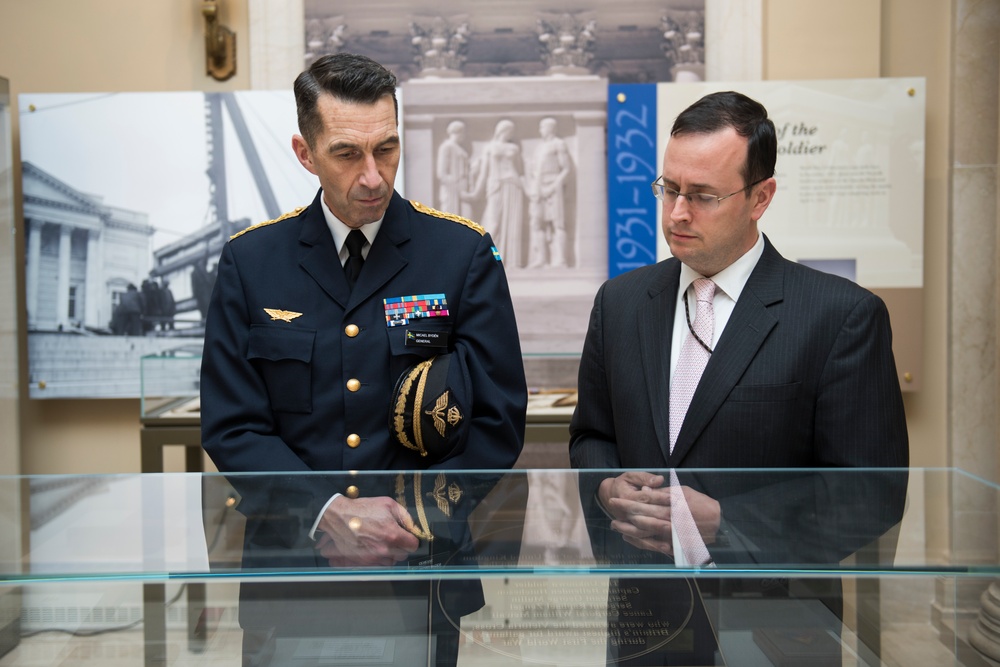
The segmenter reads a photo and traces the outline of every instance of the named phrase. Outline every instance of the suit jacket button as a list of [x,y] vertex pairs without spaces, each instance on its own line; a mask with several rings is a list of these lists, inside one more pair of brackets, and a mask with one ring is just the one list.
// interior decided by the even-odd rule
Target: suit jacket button
[[359,435],[351,433],[346,440],[347,445],[351,448],[357,448],[361,443],[361,439]]
[[357,486],[350,486],[346,488],[345,494],[348,498],[353,499],[357,499],[359,495],[359,490]]
[[359,332],[359,327],[354,324],[350,324],[345,327],[344,331],[347,336],[351,338],[356,337]]
[[360,381],[352,377],[346,384],[347,389],[352,392],[356,392],[360,389],[361,385]]

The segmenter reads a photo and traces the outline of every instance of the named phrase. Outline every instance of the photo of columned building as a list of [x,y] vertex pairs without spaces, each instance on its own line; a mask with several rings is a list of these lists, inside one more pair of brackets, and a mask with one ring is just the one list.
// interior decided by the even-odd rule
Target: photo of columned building
[[81,192],[30,163],[25,161],[22,166],[24,189],[24,212],[26,232],[26,299],[28,331],[111,333],[111,317],[131,283],[136,289],[148,275],[151,267],[151,247],[154,230],[145,213],[127,210],[104,203],[100,197]]

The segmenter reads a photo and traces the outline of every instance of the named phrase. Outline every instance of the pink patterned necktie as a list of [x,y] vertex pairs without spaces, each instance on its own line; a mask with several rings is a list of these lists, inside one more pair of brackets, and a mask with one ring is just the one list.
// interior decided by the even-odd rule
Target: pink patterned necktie
[[[695,391],[711,354],[705,346],[712,344],[714,328],[714,315],[713,300],[716,289],[715,283],[705,277],[693,282],[697,303],[697,310],[695,320],[683,344],[670,388],[670,449],[672,453],[679,432]],[[674,555],[679,565],[703,566],[711,563],[711,557],[703,540],[682,491],[676,472],[671,468],[670,479],[672,529],[683,553]]]
[[672,451],[694,393],[710,357],[710,353],[702,344],[711,346],[714,329],[714,315],[713,300],[716,289],[716,284],[706,278],[699,278],[693,284],[697,302],[696,316],[692,328],[697,337],[689,331],[682,346],[675,371],[670,386],[670,421],[669,426],[670,450]]

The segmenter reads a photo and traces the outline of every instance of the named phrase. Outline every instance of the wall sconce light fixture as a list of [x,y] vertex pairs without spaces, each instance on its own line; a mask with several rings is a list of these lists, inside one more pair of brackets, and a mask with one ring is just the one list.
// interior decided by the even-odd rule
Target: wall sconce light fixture
[[204,0],[202,4],[202,13],[205,19],[206,59],[206,74],[217,80],[224,81],[232,77],[236,72],[236,36],[234,32],[219,22],[219,3],[214,0]]

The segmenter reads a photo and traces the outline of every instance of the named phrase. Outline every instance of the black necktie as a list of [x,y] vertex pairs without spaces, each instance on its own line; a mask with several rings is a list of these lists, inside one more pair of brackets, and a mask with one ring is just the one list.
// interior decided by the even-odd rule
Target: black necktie
[[362,249],[367,242],[366,238],[361,230],[355,229],[350,232],[347,237],[345,242],[349,255],[344,266],[345,274],[350,288],[353,289],[362,268],[364,261],[362,253]]

